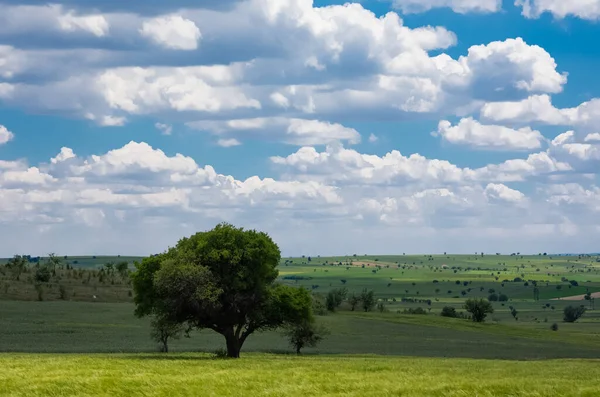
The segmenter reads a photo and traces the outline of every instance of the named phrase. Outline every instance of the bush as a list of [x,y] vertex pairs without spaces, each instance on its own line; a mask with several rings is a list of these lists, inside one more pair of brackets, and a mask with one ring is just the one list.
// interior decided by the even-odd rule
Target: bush
[[552,331],[558,331],[558,325],[557,323],[553,323],[550,328],[551,328]]
[[67,291],[65,287],[66,286],[60,285],[59,288],[59,298],[62,300],[66,300],[67,298]]
[[420,307],[416,307],[418,308],[411,308],[405,309],[403,313],[405,314],[418,315],[424,315],[428,314],[427,310],[424,309]]
[[316,326],[314,322],[305,321],[299,324],[294,324],[288,327],[285,331],[285,335],[288,339],[289,344],[294,348],[297,354],[300,354],[302,348],[307,347],[316,347],[319,342],[324,339],[325,336],[329,334],[328,330],[322,327]]
[[569,306],[564,309],[564,315],[563,320],[566,322],[573,323],[577,321],[586,312],[586,308],[583,306]]
[[498,300],[501,302],[505,302],[508,301],[508,296],[505,294],[501,294],[498,296]]
[[494,301],[498,301],[499,298],[497,294],[495,293],[493,293],[488,296],[488,300],[491,302]]
[[326,297],[325,304],[327,310],[333,312],[340,306],[347,295],[347,288],[341,288],[339,289],[334,289],[329,291]]
[[51,273],[50,269],[46,266],[42,266],[36,270],[35,276],[35,280],[39,283],[49,282],[51,278]]
[[483,322],[487,316],[487,314],[490,314],[494,312],[494,310],[491,304],[488,300],[482,299],[468,299],[464,305],[464,309],[471,314],[471,317],[474,322]]
[[441,316],[446,317],[456,318],[459,317],[457,312],[455,308],[451,306],[446,306],[442,309],[441,314]]

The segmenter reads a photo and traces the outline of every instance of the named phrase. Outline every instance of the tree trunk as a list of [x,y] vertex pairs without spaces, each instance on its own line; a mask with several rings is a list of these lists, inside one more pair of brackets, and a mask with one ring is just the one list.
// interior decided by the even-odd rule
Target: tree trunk
[[228,330],[223,334],[226,340],[227,354],[228,358],[240,358],[240,351],[242,346],[242,342],[236,336],[232,328]]

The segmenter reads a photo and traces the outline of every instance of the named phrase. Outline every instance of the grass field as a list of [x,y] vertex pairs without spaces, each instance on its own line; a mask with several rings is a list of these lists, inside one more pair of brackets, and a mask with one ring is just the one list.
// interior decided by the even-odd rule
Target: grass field
[[[135,318],[129,275],[108,272],[104,263],[140,260],[133,257],[69,257],[49,283],[36,283],[34,264],[17,281],[9,271],[0,272],[0,396],[98,396],[199,395],[214,396],[243,395],[389,396],[599,396],[600,388],[600,312],[585,300],[573,301],[568,297],[600,292],[600,264],[597,257],[515,256],[482,255],[406,256],[387,256],[286,258],[281,261],[279,282],[311,290],[317,301],[332,288],[346,287],[350,295],[369,288],[385,306],[384,312],[351,311],[346,302],[338,312],[316,317],[332,333],[316,348],[303,350],[304,356],[296,357],[280,332],[268,332],[252,335],[243,347],[241,361],[218,360],[211,354],[224,347],[223,337],[211,331],[193,332],[190,337],[171,341],[169,355],[156,354],[157,346],[150,338],[149,320]],[[466,298],[487,298],[492,291],[509,296],[507,302],[493,302],[495,312],[482,324],[438,315],[447,304],[460,310]],[[562,323],[562,310],[569,304],[589,307],[583,318],[575,323]],[[405,315],[404,310],[421,306],[428,315]],[[534,300],[534,283],[539,290],[539,300]],[[550,329],[552,323],[558,323],[558,332]],[[511,308],[519,311],[516,319],[511,313]]]
[[9,354],[0,356],[0,395],[5,396],[185,396],[238,396],[242,395],[263,396],[438,396],[442,397],[467,396],[596,397],[600,388],[600,361],[573,360],[524,362],[479,360],[341,356],[294,357],[290,356],[250,355],[238,360],[215,360],[206,355],[190,354],[161,356],[157,355],[23,355]]

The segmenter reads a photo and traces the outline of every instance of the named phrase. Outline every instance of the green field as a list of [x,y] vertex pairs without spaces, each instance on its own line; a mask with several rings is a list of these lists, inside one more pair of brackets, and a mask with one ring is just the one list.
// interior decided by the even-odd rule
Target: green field
[[[297,358],[281,333],[273,331],[252,335],[243,347],[241,361],[216,360],[212,353],[224,347],[223,337],[211,331],[192,332],[190,337],[172,341],[169,355],[156,354],[157,346],[150,338],[149,320],[135,318],[129,277],[100,270],[106,262],[135,261],[134,257],[69,258],[53,280],[41,286],[34,282],[35,264],[16,280],[6,270],[0,280],[0,395],[20,396],[51,395],[238,395],[241,389],[250,395],[439,396],[600,396],[600,311],[591,307],[590,302],[565,300],[571,296],[600,291],[600,264],[595,257],[505,256],[489,255],[387,256],[286,258],[281,261],[279,282],[312,290],[317,304],[330,289],[344,287],[352,294],[370,288],[384,308],[383,312],[351,311],[347,302],[336,312],[317,316],[317,321],[332,333],[316,348],[308,348]],[[493,302],[495,312],[482,324],[438,315],[444,306],[450,305],[460,310],[467,297],[488,297],[491,291],[509,296],[507,302]],[[576,323],[562,323],[562,310],[568,305],[586,305],[588,312]],[[418,315],[404,314],[405,309],[423,307],[428,314]],[[539,300],[534,300],[533,283],[539,288]],[[516,320],[511,313],[511,307],[519,312]],[[558,323],[558,332],[550,329],[552,323]]]
[[10,354],[0,356],[0,395],[21,396],[176,396],[362,396],[529,396],[596,397],[600,388],[600,361],[572,360],[526,362],[481,360],[343,356],[294,357],[266,355],[251,355],[239,360],[215,360],[200,354],[183,354],[163,356],[142,354],[130,355],[21,355]]

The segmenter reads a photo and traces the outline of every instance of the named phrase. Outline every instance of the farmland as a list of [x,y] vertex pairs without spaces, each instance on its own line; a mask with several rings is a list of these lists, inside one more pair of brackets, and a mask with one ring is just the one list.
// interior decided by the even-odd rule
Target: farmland
[[[134,257],[63,258],[56,277],[41,287],[34,281],[36,264],[30,264],[17,281],[7,270],[0,278],[0,365],[8,370],[0,374],[0,390],[10,390],[9,395],[47,395],[61,390],[61,395],[147,395],[150,386],[153,395],[174,394],[235,395],[236,388],[242,384],[256,395],[445,395],[504,395],[508,389],[515,396],[593,395],[598,387],[597,360],[600,356],[600,314],[591,301],[581,300],[585,293],[600,293],[600,264],[595,256],[506,255],[480,255],[321,257],[283,258],[280,264],[278,283],[309,289],[314,297],[317,322],[331,332],[317,347],[303,350],[304,356],[297,359],[281,332],[270,331],[253,334],[244,346],[241,360],[235,364],[214,359],[214,352],[224,347],[223,337],[209,330],[195,331],[187,337],[171,341],[169,355],[156,354],[157,346],[149,337],[150,320],[135,317],[131,283],[127,273],[119,274],[105,267],[106,263],[128,262],[128,270],[134,270]],[[454,306],[460,313],[467,298],[488,298],[491,294],[506,295],[507,301],[493,301],[494,312],[481,325],[462,318],[440,317],[443,306]],[[359,308],[352,311],[347,299],[334,314],[323,309],[324,296],[329,290],[345,288],[349,295],[372,289],[380,308],[366,313]],[[584,304],[588,311],[575,323],[562,322],[564,307]],[[25,371],[35,375],[36,382],[26,382],[18,375]],[[293,386],[274,374],[277,369],[289,374]],[[337,368],[344,375],[328,380]],[[65,390],[66,373],[74,379]],[[410,314],[411,309],[422,308],[423,314]],[[491,376],[476,376],[475,369]],[[300,379],[293,374],[301,373],[310,375]],[[136,374],[130,374],[130,366],[136,367]],[[348,379],[352,379],[353,387],[348,390]],[[510,377],[510,385],[500,380]],[[556,322],[558,331],[550,330]],[[235,376],[236,382],[225,382]]]

